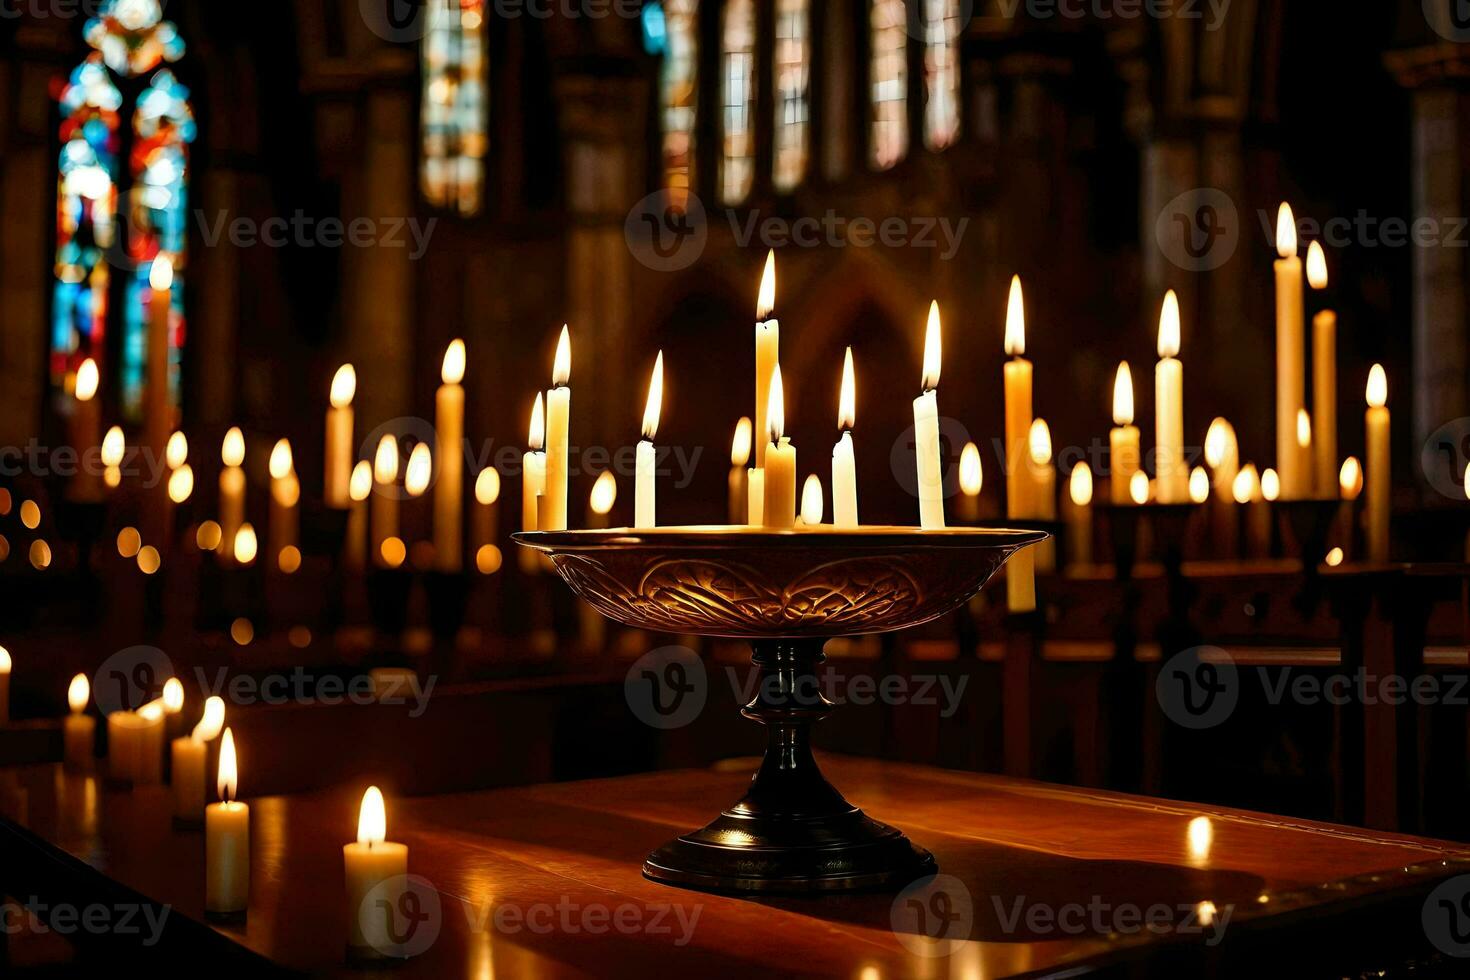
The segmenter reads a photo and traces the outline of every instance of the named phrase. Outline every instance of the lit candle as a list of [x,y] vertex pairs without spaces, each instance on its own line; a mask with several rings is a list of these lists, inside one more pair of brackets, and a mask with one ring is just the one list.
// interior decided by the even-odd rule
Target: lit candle
[[175,469],[170,475],[168,482],[168,491],[169,499],[176,505],[180,505],[188,501],[192,494],[194,487],[194,475],[192,469],[187,463]]
[[88,357],[79,367],[75,380],[70,428],[72,443],[78,455],[79,464],[75,475],[68,488],[70,499],[80,502],[95,503],[101,500],[103,495],[101,474],[97,473],[95,463],[88,458],[99,443],[100,423],[100,405],[96,397],[100,381],[99,371],[94,360]]
[[1029,483],[1030,467],[1025,464],[1029,453],[1029,436],[1033,418],[1033,366],[1025,357],[1025,325],[1023,292],[1019,276],[1014,276],[1010,285],[1005,332],[1005,351],[1010,357],[1004,368],[1004,380],[1007,472],[1007,516],[1011,518],[1025,518],[1034,516]]
[[420,442],[414,445],[404,470],[404,487],[406,495],[411,499],[421,498],[431,485],[433,474],[433,455],[428,443]]
[[1366,387],[1366,469],[1365,480],[1366,496],[1367,555],[1370,561],[1388,561],[1391,499],[1390,413],[1386,406],[1388,392],[1386,375],[1381,364],[1373,364]]
[[245,443],[242,431],[237,427],[232,427],[225,435],[221,451],[223,466],[219,480],[219,520],[222,532],[222,537],[219,552],[220,559],[227,562],[235,557],[236,538],[244,521],[246,485],[245,473],[242,467],[245,457]]
[[[1029,453],[1028,460],[1031,467],[1030,485],[1034,496],[1035,518],[1045,521],[1055,521],[1057,517],[1056,471],[1052,463],[1053,446],[1049,428],[1044,419],[1036,418],[1028,436]],[[1030,550],[1035,554],[1035,567],[1044,572],[1054,571],[1056,563],[1055,539],[1049,538]]]
[[0,647],[0,726],[8,725],[10,718],[10,678],[12,670],[12,657],[4,647]]
[[1313,427],[1311,417],[1306,409],[1298,410],[1295,431],[1295,437],[1299,464],[1303,467],[1302,471],[1306,474],[1304,490],[1306,496],[1315,496],[1314,486],[1313,439]]
[[74,772],[89,773],[94,769],[95,760],[96,720],[86,713],[91,697],[90,684],[85,674],[77,674],[71,681],[68,691],[69,716],[64,721],[64,752],[65,768]]
[[125,437],[120,426],[112,426],[102,440],[100,454],[104,469],[103,481],[108,489],[116,489],[121,484],[121,474],[120,467],[126,452]]
[[171,739],[183,733],[183,711],[185,704],[185,690],[181,681],[176,678],[169,678],[163,687],[161,700],[165,715],[165,724],[167,736]]
[[663,384],[663,358],[661,350],[656,359],[651,375],[642,427],[643,438],[637,447],[635,497],[635,528],[650,529],[657,526],[655,489],[656,467],[656,450],[653,442],[660,422]]
[[780,368],[778,364],[772,374],[769,392],[769,403],[766,415],[768,426],[764,473],[763,504],[763,526],[775,528],[790,528],[794,526],[796,515],[796,492],[795,488],[796,450],[789,437],[784,437],[784,389]]
[[[609,525],[609,516],[617,500],[617,480],[611,470],[605,470],[598,477],[589,496],[585,526],[592,529],[606,529]],[[607,620],[590,603],[583,601],[578,604],[579,612],[580,634],[584,648],[593,652],[601,652],[605,647]]]
[[376,959],[399,955],[401,929],[396,919],[399,903],[408,871],[408,849],[406,845],[386,841],[386,816],[384,800],[380,790],[375,785],[367,790],[361,804],[356,842],[343,847],[349,929],[348,950],[350,957],[356,959]]
[[172,786],[175,823],[186,826],[197,826],[201,821],[206,803],[206,779],[208,743],[221,736],[225,719],[225,701],[216,696],[207,699],[202,717],[189,736],[174,739],[171,744]]
[[372,494],[373,482],[373,465],[364,460],[358,462],[353,468],[349,482],[350,507],[344,549],[344,561],[348,569],[359,571],[365,568],[368,536],[368,501]]
[[327,507],[346,510],[351,504],[350,483],[353,468],[354,416],[353,402],[356,391],[356,374],[352,364],[343,364],[335,373],[329,393],[329,408],[327,413],[324,464],[324,497]]
[[225,729],[220,748],[217,787],[221,802],[207,807],[205,813],[206,835],[206,885],[205,912],[217,916],[232,916],[244,913],[248,907],[250,876],[250,840],[249,807],[235,799],[238,788],[238,767],[234,737],[230,729]]
[[1301,261],[1297,255],[1297,236],[1294,218],[1289,204],[1283,203],[1278,212],[1276,246],[1280,257],[1274,264],[1276,287],[1277,367],[1276,449],[1283,497],[1291,501],[1306,496],[1311,480],[1301,465],[1301,454],[1295,439],[1297,413],[1305,407],[1304,389],[1305,375],[1303,272]]
[[374,490],[371,503],[371,533],[373,562],[381,566],[385,564],[383,545],[391,539],[397,539],[399,532],[399,502],[396,484],[400,466],[400,450],[396,440],[392,435],[386,434],[381,437],[376,450],[373,467]]
[[547,392],[546,495],[547,521],[541,526],[543,530],[565,530],[568,525],[569,421],[570,415],[570,393],[569,382],[571,367],[569,328],[564,324],[555,353],[552,388]]
[[[284,571],[294,571],[299,565],[299,526],[298,507],[300,495],[300,484],[294,470],[294,460],[289,440],[281,438],[274,447],[269,462],[271,485],[270,524],[268,529],[269,547],[269,564],[273,562]],[[294,564],[289,555],[295,555]]]
[[138,745],[137,764],[133,774],[133,782],[143,785],[160,785],[163,780],[163,755],[165,740],[166,713],[162,698],[148,703],[138,709],[137,715],[141,723],[138,730]]
[[115,782],[130,783],[136,779],[141,760],[142,730],[146,724],[137,712],[126,710],[118,710],[107,715],[107,750],[108,765],[107,776]]
[[1247,551],[1251,558],[1266,558],[1270,551],[1270,511],[1263,499],[1260,481],[1255,464],[1248,463],[1239,470],[1232,488],[1233,498],[1238,505],[1247,507]]
[[764,484],[765,476],[764,469],[753,468],[747,471],[747,524],[751,526],[762,526],[764,522]]
[[1140,431],[1134,424],[1134,394],[1129,364],[1125,361],[1120,363],[1115,379],[1112,414],[1115,425],[1110,434],[1110,480],[1112,501],[1116,505],[1132,502],[1131,483],[1134,475],[1140,471]]
[[176,470],[186,464],[189,449],[187,437],[183,431],[174,431],[168,439],[165,451],[165,462],[168,468]]
[[1344,461],[1339,472],[1339,496],[1341,502],[1339,506],[1337,537],[1346,557],[1351,557],[1356,551],[1354,512],[1354,504],[1361,494],[1364,486],[1364,479],[1361,465],[1357,457],[1349,456]]
[[841,435],[833,451],[832,474],[834,525],[841,528],[856,528],[859,524],[855,468],[855,450],[851,432],[855,424],[855,373],[851,347],[846,350],[840,391],[838,421]]
[[[174,269],[170,258],[160,252],[151,263],[149,278],[151,292],[146,350],[146,375],[143,442],[154,460],[163,456],[167,437],[175,426],[169,394],[169,341]],[[156,540],[163,540],[166,508],[165,487],[151,489],[149,496],[145,531]]]
[[[522,484],[522,531],[537,531],[539,524],[539,502],[545,489],[545,424],[543,394],[538,392],[534,401],[529,428],[527,450],[523,455]],[[523,548],[520,552],[520,562],[522,570],[528,573],[535,571],[538,566],[537,556],[532,550]]]
[[1238,511],[1234,497],[1234,484],[1239,471],[1238,442],[1234,429],[1225,418],[1215,418],[1208,430],[1204,446],[1205,459],[1211,471],[1213,484],[1211,519],[1213,550],[1220,558],[1235,558],[1238,552]]
[[1203,504],[1209,500],[1211,488],[1210,477],[1203,466],[1196,466],[1190,472],[1188,480],[1188,497],[1190,502],[1196,504]]
[[1091,470],[1086,462],[1080,462],[1073,467],[1069,482],[1069,506],[1066,512],[1069,562],[1074,566],[1090,564],[1093,559],[1093,537],[1092,502],[1094,490],[1094,482]]
[[1182,365],[1177,357],[1180,347],[1180,315],[1177,295],[1170,289],[1165,295],[1161,311],[1158,334],[1159,361],[1156,370],[1156,477],[1159,485],[1158,496],[1163,504],[1187,502],[1189,472],[1184,462],[1183,427]]
[[1131,502],[1140,506],[1147,504],[1153,495],[1153,485],[1144,471],[1140,470],[1133,473],[1129,482],[1129,491]]
[[803,486],[799,516],[799,525],[813,527],[822,525],[825,511],[823,489],[820,478],[815,474],[810,474]]
[[779,321],[773,317],[776,287],[774,251],[770,250],[768,254],[761,281],[757,304],[756,351],[755,430],[760,435],[756,441],[755,468],[760,470],[764,465],[766,446],[766,434],[770,432],[769,415],[771,379],[779,364]]
[[[1337,421],[1336,417],[1337,381],[1337,315],[1333,310],[1324,308],[1313,316],[1313,414],[1316,424],[1314,447],[1314,483],[1316,496],[1325,500],[1333,495],[1337,464]],[[1319,242],[1309,244],[1306,271],[1309,284],[1315,290],[1325,290],[1328,284],[1328,273],[1323,250]]]
[[936,301],[931,303],[926,332],[922,379],[922,394],[914,401],[915,443],[917,462],[917,486],[920,508],[921,527],[926,530],[939,530],[945,527],[937,389],[941,372],[941,331],[939,309]]
[[731,468],[728,480],[728,516],[730,525],[741,525],[749,523],[749,501],[748,492],[749,484],[747,468],[753,449],[753,423],[749,417],[742,417],[738,422],[732,439],[731,458]]
[[959,479],[961,494],[960,505],[962,521],[974,523],[980,516],[980,497],[983,487],[983,470],[982,459],[978,448],[974,442],[967,442],[962,451],[959,466]]
[[475,497],[476,501],[472,529],[472,538],[476,553],[476,564],[480,564],[479,557],[481,549],[495,546],[498,522],[499,498],[501,490],[501,481],[498,471],[492,466],[481,471],[475,482]]
[[446,349],[441,369],[441,385],[436,392],[436,446],[434,453],[438,461],[439,475],[434,487],[433,536],[436,568],[441,572],[454,573],[463,569],[463,508],[465,393],[462,384],[465,372],[466,356],[464,341],[455,338]]

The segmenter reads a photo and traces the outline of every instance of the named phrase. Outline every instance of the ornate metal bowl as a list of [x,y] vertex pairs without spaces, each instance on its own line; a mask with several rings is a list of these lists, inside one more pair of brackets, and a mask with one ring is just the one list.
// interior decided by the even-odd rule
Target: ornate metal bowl
[[779,531],[756,528],[704,526],[632,530],[534,532],[515,534],[516,541],[546,553],[568,586],[604,615],[627,626],[657,631],[740,638],[828,638],[894,631],[922,624],[954,610],[977,592],[1013,552],[1045,538],[1044,532],[965,527],[934,532],[902,527],[865,527],[852,532],[828,528]]

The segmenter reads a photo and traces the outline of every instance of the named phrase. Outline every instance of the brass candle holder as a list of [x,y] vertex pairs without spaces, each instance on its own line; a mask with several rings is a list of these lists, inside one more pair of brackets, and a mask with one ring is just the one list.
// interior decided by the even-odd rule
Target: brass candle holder
[[934,620],[968,602],[1015,551],[1045,539],[1043,532],[980,528],[927,531],[901,527],[827,528],[786,531],[720,526],[633,530],[524,532],[513,536],[521,544],[544,552],[573,591],[607,617],[632,628],[748,640],[761,675],[756,696],[741,712],[768,727],[767,752],[746,796],[705,827],[671,841],[650,854],[642,870],[651,880],[710,891],[796,893],[899,887],[937,870],[933,857],[894,828],[867,817],[824,778],[811,752],[810,727],[833,710],[815,677],[828,639],[901,630]]

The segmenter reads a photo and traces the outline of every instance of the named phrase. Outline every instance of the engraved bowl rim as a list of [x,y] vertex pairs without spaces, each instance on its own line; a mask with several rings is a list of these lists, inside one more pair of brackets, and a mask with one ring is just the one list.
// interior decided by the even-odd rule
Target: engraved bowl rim
[[863,553],[915,552],[933,549],[990,550],[1013,550],[1041,542],[1050,536],[1046,531],[991,527],[959,527],[931,530],[908,526],[873,525],[843,530],[830,525],[792,529],[714,525],[685,525],[644,529],[622,528],[516,532],[511,536],[519,545],[550,554],[608,550],[634,550],[655,547],[674,553],[690,550],[744,551],[754,548],[806,548],[852,552],[855,558]]

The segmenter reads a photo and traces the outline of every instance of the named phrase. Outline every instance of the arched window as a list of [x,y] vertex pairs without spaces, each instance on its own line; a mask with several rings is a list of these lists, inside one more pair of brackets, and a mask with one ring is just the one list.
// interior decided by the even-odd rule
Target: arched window
[[754,88],[756,51],[755,0],[728,0],[722,34],[723,72],[722,80],[723,122],[724,127],[721,178],[721,201],[726,204],[739,204],[750,194],[754,173],[754,134],[752,129],[755,95]]
[[870,17],[871,39],[870,83],[871,107],[870,163],[878,170],[890,169],[907,154],[909,139],[907,112],[907,41],[904,0],[871,0]]
[[[65,388],[82,360],[91,356],[107,378],[116,379],[124,412],[135,419],[140,407],[147,352],[147,314],[152,296],[147,284],[153,261],[167,252],[176,270],[172,295],[174,310],[169,330],[170,404],[178,404],[178,368],[184,336],[184,273],[187,257],[188,147],[197,135],[188,92],[166,68],[152,74],[131,106],[120,91],[118,80],[147,76],[166,61],[178,61],[185,49],[174,25],[162,19],[160,0],[107,0],[84,28],[86,40],[96,49],[72,74],[58,95],[61,118],[57,210],[57,247],[53,299],[50,371],[53,384]],[[114,326],[121,329],[118,364],[110,366],[103,341]],[[123,282],[121,310],[114,312],[110,299],[114,268]]]
[[452,210],[468,217],[482,208],[485,158],[488,150],[486,47],[484,33],[484,0],[431,0],[426,11],[426,31],[422,42],[423,80],[421,116],[421,186],[424,197],[432,206]]
[[778,191],[786,192],[798,187],[805,175],[808,157],[809,131],[810,16],[808,0],[776,0],[774,68],[776,94],[773,157],[773,184]]
[[669,192],[671,208],[683,210],[693,179],[694,130],[696,117],[697,74],[697,0],[668,0],[665,10],[666,45],[661,78],[661,104],[663,119],[663,154],[664,185]]
[[960,120],[959,34],[961,29],[960,0],[923,0],[925,41],[924,52],[926,98],[924,124],[925,146],[932,151],[942,150],[952,145],[959,136]]

